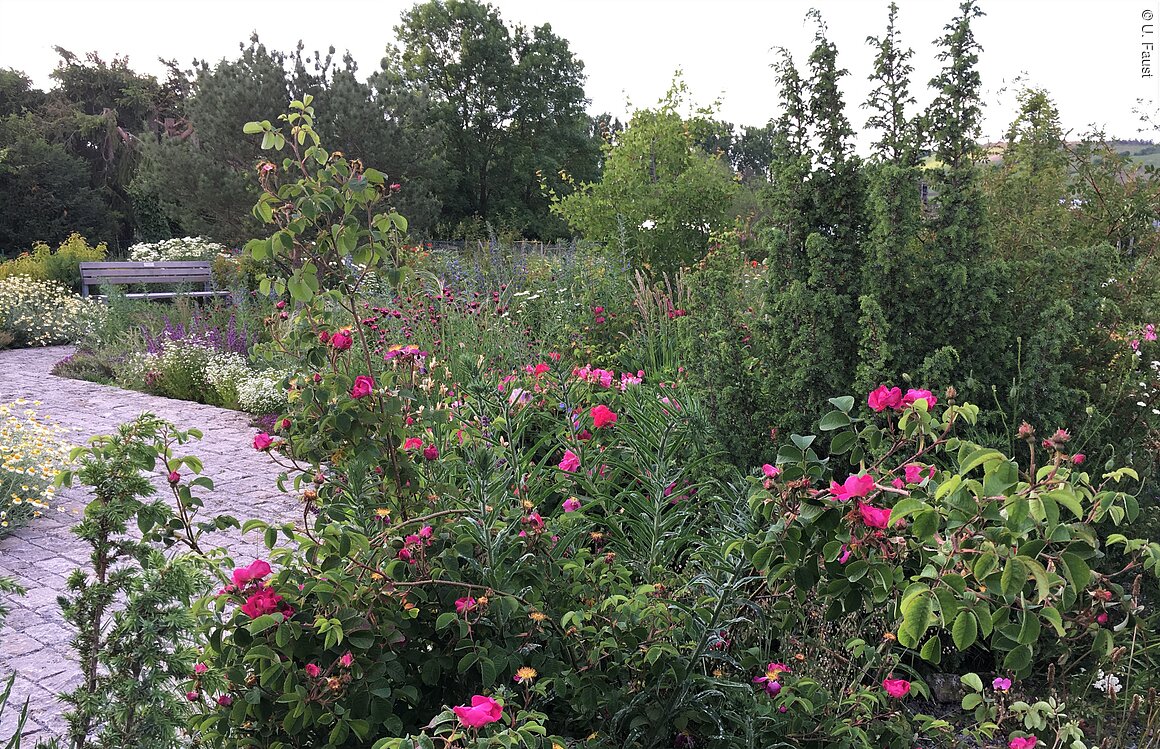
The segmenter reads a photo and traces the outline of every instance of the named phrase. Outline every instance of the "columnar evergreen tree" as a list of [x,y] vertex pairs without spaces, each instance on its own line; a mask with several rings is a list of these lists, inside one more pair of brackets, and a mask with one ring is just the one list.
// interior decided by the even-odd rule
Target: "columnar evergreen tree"
[[771,154],[770,183],[765,195],[774,235],[771,240],[770,259],[775,282],[787,282],[791,279],[804,279],[807,272],[804,259],[804,241],[808,232],[809,198],[805,183],[812,167],[814,156],[810,143],[806,85],[799,73],[788,50],[780,49],[780,58],[773,66],[784,112],[773,125],[770,150]]
[[[878,362],[883,367],[888,359],[893,372],[877,370],[883,381],[894,381],[903,372],[915,372],[925,353],[912,336],[913,322],[929,312],[918,276],[923,272],[925,251],[919,236],[922,228],[921,173],[916,165],[920,148],[919,118],[907,112],[915,102],[909,91],[913,50],[903,47],[897,27],[897,5],[891,3],[885,34],[881,37],[867,36],[867,43],[876,48],[874,71],[869,80],[876,84],[863,108],[872,110],[866,126],[878,132],[867,171],[870,226],[862,283],[873,318],[882,320],[874,339],[866,342],[873,348],[860,354],[860,360]],[[868,314],[867,301],[862,301],[863,314]],[[889,358],[880,353],[883,347],[891,352]]]
[[981,79],[976,67],[981,49],[973,34],[972,22],[983,15],[975,0],[963,0],[957,16],[945,27],[945,33],[937,42],[942,48],[937,57],[944,64],[939,74],[930,81],[936,95],[924,118],[937,168],[928,171],[938,192],[932,229],[931,262],[924,290],[930,312],[914,323],[922,330],[927,352],[948,344],[955,348],[966,366],[957,374],[963,383],[987,387],[1001,379],[1006,357],[995,348],[994,341],[1008,337],[1001,306],[1004,273],[994,262],[977,159],[981,117]]

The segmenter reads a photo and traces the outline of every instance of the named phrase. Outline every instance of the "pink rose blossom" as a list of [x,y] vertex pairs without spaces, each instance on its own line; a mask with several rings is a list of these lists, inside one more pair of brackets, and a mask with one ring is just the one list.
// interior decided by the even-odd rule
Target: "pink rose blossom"
[[859,510],[863,523],[869,527],[880,529],[887,529],[890,524],[891,509],[879,509],[863,503],[859,503]]
[[919,464],[910,463],[904,467],[906,484],[920,484],[924,479],[933,477],[935,470],[934,466],[925,467]]
[[1072,456],[1072,461],[1074,465],[1080,465],[1086,460],[1086,455],[1082,453],[1077,453]]
[[560,469],[567,472],[574,472],[579,469],[580,465],[579,457],[572,450],[566,450],[559,464]]
[[304,668],[305,673],[312,678],[317,678],[321,672],[320,667],[314,663],[308,663]]
[[344,668],[348,668],[352,665],[353,661],[353,657],[352,653],[348,651],[340,658],[338,662],[340,666]]
[[253,446],[255,450],[263,451],[267,449],[272,445],[273,441],[272,437],[268,433],[262,432],[254,436],[253,441]]
[[353,339],[349,330],[343,330],[333,334],[330,339],[330,343],[337,351],[344,351],[350,349],[353,343]]
[[271,587],[267,586],[250,596],[240,610],[252,619],[256,619],[260,616],[277,612],[283,602],[283,598],[275,592]]
[[928,408],[933,408],[937,403],[938,399],[929,390],[913,389],[909,389],[902,399],[902,407],[908,407],[913,405],[919,400],[925,400]]
[[1107,612],[1102,612],[1096,616],[1096,621],[1100,624],[1106,624],[1109,618]]
[[197,663],[194,667],[194,675],[202,675],[208,671],[208,667],[203,663]]
[[868,395],[868,405],[876,412],[881,412],[889,408],[898,409],[902,404],[902,394],[900,388],[897,387],[888,389],[885,385],[881,385]]
[[423,439],[416,437],[409,437],[404,440],[402,447],[402,449],[407,450],[418,449],[423,447]]
[[170,484],[175,485],[180,483],[181,477],[180,473],[176,471],[171,471],[168,475],[168,480]]
[[850,475],[841,485],[831,480],[830,491],[834,498],[840,501],[847,501],[852,498],[859,498],[866,497],[874,488],[874,478],[868,474]]
[[1005,692],[1011,689],[1012,683],[1010,679],[1002,677],[996,677],[992,683],[992,687],[997,691],[1001,691]]
[[358,375],[355,379],[350,391],[352,398],[359,399],[364,397],[372,393],[375,386],[374,378],[364,375]]
[[495,699],[480,695],[476,695],[472,697],[470,706],[454,706],[453,710],[462,725],[472,728],[479,728],[501,720],[503,708]]
[[188,691],[186,695],[187,700],[191,702],[197,702],[200,698],[200,694],[196,691]]
[[219,706],[224,707],[231,707],[233,700],[231,696],[227,694],[223,694],[218,697],[216,701]]
[[580,501],[576,497],[571,497],[563,502],[563,508],[566,513],[574,512],[580,509],[581,505]]
[[1008,745],[1009,749],[1034,749],[1038,743],[1038,739],[1034,734],[1026,737],[1017,737],[1010,739]]
[[261,580],[273,572],[270,566],[265,560],[256,560],[249,565],[245,567],[235,569],[232,574],[232,580],[234,585],[239,589],[245,586],[245,584],[252,581],[256,582]]
[[428,461],[435,461],[439,456],[439,449],[433,444],[426,447],[423,451],[423,457]]
[[781,473],[781,468],[768,464],[763,464],[762,469],[764,475],[768,478],[774,478]]
[[457,613],[462,614],[474,608],[477,604],[476,598],[471,597],[464,597],[456,600],[454,605]]
[[892,679],[888,678],[883,680],[882,684],[884,689],[888,695],[894,698],[901,698],[905,696],[909,693],[911,686],[909,681],[902,679]]

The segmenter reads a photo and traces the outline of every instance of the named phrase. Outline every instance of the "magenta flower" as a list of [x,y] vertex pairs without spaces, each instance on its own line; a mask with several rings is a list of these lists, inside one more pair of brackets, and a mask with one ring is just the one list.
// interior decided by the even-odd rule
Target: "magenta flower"
[[477,605],[477,601],[472,597],[464,597],[456,600],[454,605],[457,613],[462,614],[472,609]]
[[1013,682],[1010,679],[1002,677],[996,677],[992,683],[992,687],[997,691],[1007,692],[1011,687]]
[[900,388],[897,387],[888,389],[885,385],[881,385],[868,395],[868,405],[876,412],[881,412],[889,408],[897,409],[901,407],[902,403],[902,394]]
[[574,472],[578,470],[580,466],[579,456],[570,450],[566,450],[559,464],[560,469],[567,472]]
[[902,399],[902,406],[905,408],[913,405],[919,400],[925,400],[928,408],[933,408],[937,403],[938,399],[929,390],[913,389],[909,389]]
[[435,461],[439,456],[439,449],[433,444],[426,447],[423,451],[423,457],[428,461]]
[[575,497],[569,497],[563,504],[563,508],[566,513],[576,511],[580,509],[581,505],[580,501]]
[[935,470],[934,466],[925,467],[919,464],[911,463],[904,466],[906,484],[919,484],[926,478],[933,477]]
[[772,662],[767,665],[766,673],[762,676],[754,677],[752,683],[762,685],[768,695],[775,696],[781,691],[782,687],[779,681],[781,674],[791,672],[787,665],[780,663]]
[[617,414],[612,411],[606,406],[602,404],[592,408],[590,412],[594,424],[594,428],[599,429],[615,424],[618,418]]
[[433,536],[433,528],[429,525],[425,525],[419,530],[418,536],[424,540],[429,539]]
[[233,700],[231,696],[227,694],[223,694],[218,697],[216,701],[219,706],[224,707],[231,707]]
[[413,437],[409,437],[404,440],[402,447],[403,450],[419,449],[423,447],[423,441],[421,438]]
[[879,509],[863,503],[859,503],[859,510],[863,523],[869,527],[880,529],[887,529],[890,524],[891,509]]
[[831,480],[830,491],[834,498],[840,501],[847,501],[852,498],[864,498],[874,489],[875,483],[873,477],[868,474],[851,475],[840,485]]
[[208,671],[208,667],[203,663],[197,663],[194,667],[194,675],[202,675]]
[[250,596],[241,607],[241,611],[251,618],[255,619],[265,614],[271,614],[279,611],[284,601],[271,587],[267,586]]
[[348,651],[338,661],[339,665],[345,668],[349,668],[353,662],[353,657],[352,653]]
[[197,702],[200,698],[200,694],[196,691],[188,691],[186,695],[187,700],[191,702]]
[[851,556],[851,552],[849,548],[844,544],[841,548],[841,553],[837,561],[841,564],[845,564]]
[[168,480],[171,485],[176,485],[180,483],[181,477],[180,473],[176,471],[171,471],[168,475]]
[[763,464],[762,471],[766,478],[774,478],[781,473],[781,468],[769,464]]
[[471,700],[471,706],[456,706],[452,708],[462,725],[472,728],[479,728],[501,720],[503,707],[492,698],[480,695],[474,695]]
[[364,397],[372,393],[375,386],[374,379],[369,376],[361,375],[356,377],[350,391],[352,398],[359,399]]
[[903,679],[893,679],[887,678],[883,680],[882,685],[888,695],[894,698],[901,698],[909,693],[912,684],[908,681]]
[[1086,460],[1086,455],[1082,453],[1077,453],[1072,456],[1072,461],[1074,465],[1080,465]]
[[314,663],[308,663],[304,668],[305,673],[312,678],[316,678],[320,675],[321,671],[320,667]]
[[252,581],[256,582],[261,580],[273,572],[270,566],[265,560],[256,560],[249,565],[245,567],[235,569],[232,574],[232,580],[234,585],[239,589],[245,586],[245,584]]
[[273,440],[271,436],[265,432],[261,432],[254,436],[253,441],[253,446],[255,450],[263,451],[269,448],[273,444]]
[[1038,744],[1038,738],[1034,735],[1030,735],[1026,737],[1015,737],[1011,739],[1008,744],[1009,749],[1034,749]]
[[343,330],[333,334],[330,339],[330,343],[337,351],[344,351],[350,349],[353,343],[353,339],[349,330]]

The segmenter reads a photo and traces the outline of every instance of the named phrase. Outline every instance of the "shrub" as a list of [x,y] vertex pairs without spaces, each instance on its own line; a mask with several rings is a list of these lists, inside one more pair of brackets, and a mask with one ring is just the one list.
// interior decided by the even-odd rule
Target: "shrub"
[[80,234],[73,233],[54,251],[47,244],[37,243],[31,253],[24,253],[13,259],[0,263],[0,279],[22,276],[44,281],[55,281],[74,291],[80,291],[80,279],[79,262],[103,261],[107,253],[105,242],[91,248]]
[[0,405],[0,537],[10,534],[18,527],[49,510],[54,494],[53,482],[58,471],[64,468],[68,452],[63,445],[64,428],[48,423],[31,409],[24,408],[24,400]]
[[285,371],[275,370],[251,371],[242,379],[235,383],[239,407],[246,412],[259,415],[263,414],[280,413],[286,409],[288,392],[282,384],[288,375]]
[[56,281],[31,279],[25,275],[0,279],[0,331],[12,336],[14,346],[46,346],[70,342],[99,326],[105,312],[99,302],[81,299]]

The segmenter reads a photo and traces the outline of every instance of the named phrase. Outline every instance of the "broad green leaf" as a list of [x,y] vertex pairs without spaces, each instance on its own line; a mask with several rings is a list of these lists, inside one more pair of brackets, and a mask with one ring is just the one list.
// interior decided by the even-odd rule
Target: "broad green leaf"
[[1012,557],[1007,562],[1001,577],[1001,590],[1005,596],[1013,597],[1022,589],[1028,577],[1028,570],[1022,561],[1017,557]]
[[952,637],[956,647],[961,651],[970,647],[977,640],[977,622],[973,613],[965,610],[959,613],[954,622],[952,628]]

